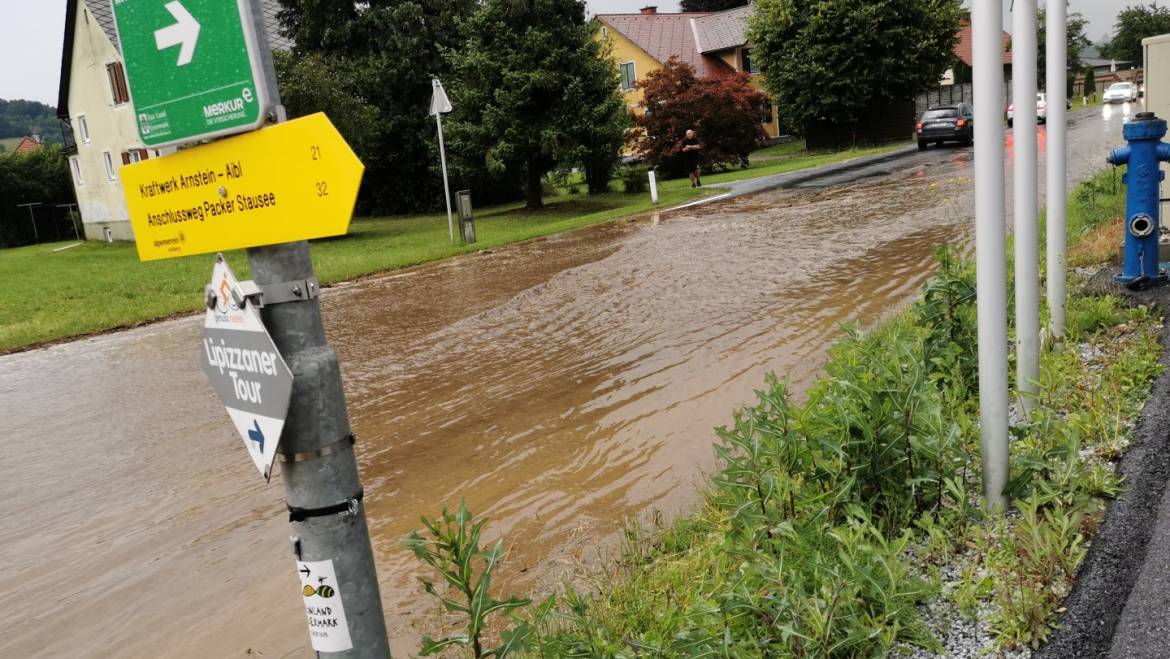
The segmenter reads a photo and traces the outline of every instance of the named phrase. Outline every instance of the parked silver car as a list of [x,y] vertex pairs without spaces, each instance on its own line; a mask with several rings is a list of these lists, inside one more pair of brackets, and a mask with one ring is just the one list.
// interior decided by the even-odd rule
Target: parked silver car
[[1109,86],[1104,93],[1103,100],[1106,103],[1126,103],[1135,102],[1138,98],[1138,87],[1131,82],[1116,82]]

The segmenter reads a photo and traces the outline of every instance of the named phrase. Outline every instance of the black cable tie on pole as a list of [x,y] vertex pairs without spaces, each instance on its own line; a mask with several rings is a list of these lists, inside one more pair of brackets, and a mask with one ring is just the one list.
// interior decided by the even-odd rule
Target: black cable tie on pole
[[355,496],[338,504],[319,508],[303,508],[288,506],[290,523],[295,522],[302,522],[311,518],[328,516],[347,512],[351,515],[356,515],[359,503],[363,500],[365,490],[359,490]]

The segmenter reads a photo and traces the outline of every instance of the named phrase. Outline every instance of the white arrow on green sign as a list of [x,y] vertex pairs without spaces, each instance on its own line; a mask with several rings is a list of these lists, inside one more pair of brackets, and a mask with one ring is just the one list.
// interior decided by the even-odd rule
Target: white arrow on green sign
[[251,0],[116,0],[112,1],[131,99],[143,143],[152,147],[174,145],[252,130],[264,123],[270,97],[260,62],[260,40],[266,37],[256,34]]

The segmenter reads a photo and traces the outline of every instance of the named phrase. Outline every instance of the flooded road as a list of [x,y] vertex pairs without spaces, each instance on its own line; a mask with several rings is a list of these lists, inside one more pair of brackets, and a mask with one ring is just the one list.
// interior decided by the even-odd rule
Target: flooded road
[[[410,654],[439,617],[413,578],[417,566],[396,542],[446,501],[491,515],[490,537],[504,535],[512,548],[497,584],[503,590],[539,589],[597,552],[625,516],[660,510],[669,517],[694,505],[703,471],[714,467],[712,426],[726,424],[770,370],[788,378],[797,392],[811,384],[843,322],[872,323],[913,298],[932,270],[932,250],[941,243],[966,243],[973,208],[971,151],[945,148],[811,184],[573,232],[330,288],[323,296],[326,327],[341,360],[389,626],[398,655]],[[0,358],[0,410],[9,428],[0,462],[0,526],[6,570],[0,588],[0,656],[310,656],[280,485],[259,480],[196,361],[202,318],[188,318]],[[1100,168],[1107,149],[1120,143],[1121,113],[1077,115],[1070,130],[1070,169],[1078,179]]]

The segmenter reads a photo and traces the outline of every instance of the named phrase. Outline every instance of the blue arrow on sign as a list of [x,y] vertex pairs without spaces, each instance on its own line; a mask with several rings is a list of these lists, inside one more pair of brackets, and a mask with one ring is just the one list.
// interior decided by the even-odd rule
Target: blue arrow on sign
[[250,429],[247,431],[249,439],[258,443],[259,452],[263,453],[264,445],[264,436],[259,425],[258,420],[254,420],[254,429]]

